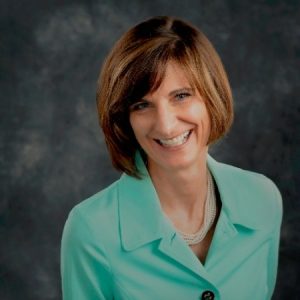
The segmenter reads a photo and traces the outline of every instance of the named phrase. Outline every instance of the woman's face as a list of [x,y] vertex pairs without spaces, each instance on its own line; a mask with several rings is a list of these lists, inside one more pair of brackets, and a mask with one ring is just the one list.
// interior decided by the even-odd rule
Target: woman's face
[[130,109],[130,123],[136,138],[139,144],[147,155],[149,169],[154,172],[158,168],[162,170],[171,172],[188,168],[197,164],[201,164],[206,158],[207,148],[207,143],[210,132],[210,121],[207,109],[203,99],[196,90],[192,89],[184,73],[176,63],[170,62],[167,65],[164,79],[158,89],[152,93],[146,95],[139,101],[133,104]]

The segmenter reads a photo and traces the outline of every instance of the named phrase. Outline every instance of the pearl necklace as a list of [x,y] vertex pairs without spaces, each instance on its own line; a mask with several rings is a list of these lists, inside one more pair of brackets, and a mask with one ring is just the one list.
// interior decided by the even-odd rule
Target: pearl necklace
[[183,231],[177,230],[178,232],[186,242],[189,246],[197,244],[201,242],[205,237],[207,233],[213,224],[216,216],[216,200],[214,188],[214,183],[211,175],[209,171],[208,172],[208,184],[207,195],[205,205],[204,216],[204,220],[203,224],[199,230],[195,233],[191,234],[182,232]]

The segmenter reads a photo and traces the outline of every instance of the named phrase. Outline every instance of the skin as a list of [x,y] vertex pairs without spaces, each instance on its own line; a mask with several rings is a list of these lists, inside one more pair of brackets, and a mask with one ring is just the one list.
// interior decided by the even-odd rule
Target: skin
[[[200,229],[204,218],[203,212],[207,191],[207,172],[206,159],[208,148],[207,143],[210,132],[210,118],[204,100],[196,90],[192,88],[183,71],[175,62],[169,62],[166,67],[165,77],[156,91],[146,95],[132,106],[130,110],[130,123],[134,132],[136,139],[147,155],[148,161],[148,170],[161,203],[162,209],[177,229],[187,233],[193,233]],[[203,241],[191,248],[201,261],[204,262],[212,238],[214,225]],[[165,145],[169,139],[180,136],[188,132],[188,139],[181,139],[178,143],[184,142],[178,145]]]

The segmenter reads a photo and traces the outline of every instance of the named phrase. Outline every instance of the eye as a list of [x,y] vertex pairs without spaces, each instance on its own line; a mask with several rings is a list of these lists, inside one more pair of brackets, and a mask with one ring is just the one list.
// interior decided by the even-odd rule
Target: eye
[[149,108],[149,103],[145,101],[139,101],[141,102],[137,102],[131,105],[130,107],[130,111],[140,111],[146,109],[148,106]]
[[182,92],[177,94],[176,93],[175,98],[178,100],[183,100],[188,97],[192,95],[191,94],[187,92]]

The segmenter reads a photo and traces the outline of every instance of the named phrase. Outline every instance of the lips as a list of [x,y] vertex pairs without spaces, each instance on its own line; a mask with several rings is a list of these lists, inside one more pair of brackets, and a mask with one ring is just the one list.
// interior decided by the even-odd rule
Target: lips
[[167,147],[172,147],[179,146],[185,143],[190,135],[191,131],[192,130],[188,130],[173,138],[169,139],[156,139],[154,140],[162,146]]

